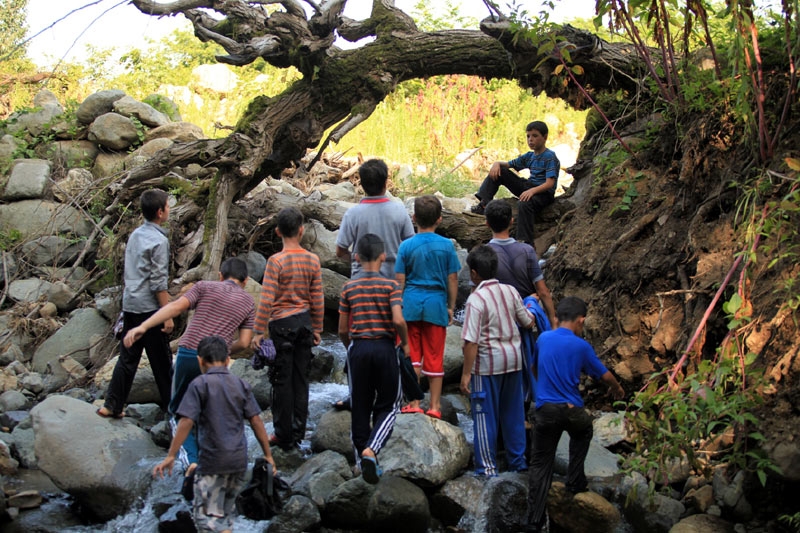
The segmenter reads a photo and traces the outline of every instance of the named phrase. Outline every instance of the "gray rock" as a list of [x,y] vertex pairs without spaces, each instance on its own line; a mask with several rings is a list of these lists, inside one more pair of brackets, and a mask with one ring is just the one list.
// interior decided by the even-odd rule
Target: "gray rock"
[[[161,401],[160,397],[147,356],[143,356],[140,361],[127,401],[130,403],[156,403]],[[118,355],[111,359],[97,371],[93,382],[98,391],[105,391],[108,387],[115,366],[118,359]]]
[[48,201],[36,200],[23,200],[8,204],[0,205],[0,227],[6,231],[10,228],[18,230],[23,238],[29,239],[44,235],[62,234],[69,233],[79,236],[88,236],[92,230],[92,226],[86,216],[73,207]]
[[8,287],[8,296],[12,299],[19,302],[33,302],[38,301],[40,297],[46,295],[51,285],[49,282],[39,279],[25,279],[21,280],[16,280],[11,282]]
[[7,391],[0,394],[0,412],[23,410],[29,406],[29,402],[27,397],[19,391],[13,390],[15,391]]
[[325,309],[338,312],[339,302],[342,288],[349,278],[337,272],[323,267],[321,270]]
[[747,500],[744,489],[746,482],[746,473],[742,471],[737,472],[731,481],[727,476],[724,468],[717,468],[714,472],[712,483],[714,494],[717,502],[722,509],[724,515],[732,517],[741,522],[747,522],[753,518],[753,510],[751,505]]
[[124,150],[130,147],[138,141],[139,137],[139,133],[133,122],[128,118],[116,113],[111,112],[97,117],[92,123],[88,131],[88,139],[112,150]]
[[154,443],[163,448],[168,448],[171,443],[172,435],[168,420],[163,420],[152,426],[149,430]]
[[84,366],[89,365],[89,340],[92,335],[107,333],[111,326],[96,309],[87,308],[77,311],[68,322],[41,344],[34,354],[33,361],[33,369],[38,372],[44,372],[47,367],[48,363],[55,362],[61,354],[69,354],[79,363]]
[[37,468],[38,463],[34,447],[35,437],[31,417],[27,416],[25,420],[20,422],[13,430],[12,434],[14,442],[11,447],[12,452],[22,468],[31,469]]
[[326,411],[320,419],[314,432],[311,437],[311,447],[314,452],[321,452],[325,450],[331,450],[338,453],[347,458],[348,461],[354,461],[352,443],[350,439],[350,413],[345,411],[334,411]]
[[6,284],[6,271],[10,279],[13,279],[16,275],[18,270],[17,261],[15,257],[12,253],[8,252],[7,253],[0,255],[0,284]]
[[308,486],[308,492],[307,496],[318,506],[322,509],[327,504],[335,489],[348,479],[333,471],[326,471],[314,475],[309,481]]
[[[94,183],[94,178],[90,170],[86,168],[71,168],[68,172],[66,177],[53,185],[53,194],[61,202],[75,201],[80,205],[86,206],[91,196],[83,194]],[[94,165],[94,157],[90,166]]]
[[461,340],[462,326],[451,325],[447,327],[443,363],[445,374],[455,372],[459,372],[463,366],[463,349],[462,351],[463,341]]
[[39,468],[49,475],[56,485],[73,496],[75,500],[99,520],[107,520],[128,511],[130,507],[148,488],[151,480],[150,469],[154,460],[163,456],[163,451],[154,444],[147,432],[125,421],[103,419],[97,416],[93,405],[63,396],[56,395],[48,398],[32,409],[36,454],[39,459]]
[[35,395],[42,393],[44,389],[44,383],[41,374],[34,372],[23,375],[19,380],[20,385],[26,390]]
[[75,298],[75,293],[68,284],[59,281],[52,284],[47,293],[47,298],[48,302],[54,304],[58,310],[62,312],[70,310],[75,307],[76,303],[74,300]]
[[11,455],[11,451],[9,445],[4,441],[0,439],[0,476],[11,476],[16,474],[19,464]]
[[686,508],[678,501],[658,493],[649,495],[647,481],[638,472],[633,475],[625,477],[618,489],[625,499],[626,504],[623,508],[623,513],[630,524],[638,531],[646,531],[656,533],[668,533],[673,526],[678,523]]
[[113,176],[124,170],[127,157],[127,155],[123,153],[102,153],[98,155],[92,168],[92,174],[96,180]]
[[[5,346],[7,347],[0,353],[0,367],[3,367],[17,360],[23,353],[19,347],[16,344],[12,343]],[[0,410],[3,408],[0,404]]]
[[[63,280],[74,290],[76,290],[89,280],[90,276],[87,270],[80,266],[76,267],[73,271],[71,267],[65,267],[40,266],[33,268],[33,273],[41,278]],[[94,251],[94,245],[90,248]]]
[[167,138],[177,142],[190,142],[203,139],[205,136],[201,128],[193,124],[185,122],[174,122],[149,130],[145,135],[144,141],[145,143],[157,138]]
[[135,404],[129,403],[126,408],[126,415],[140,422],[140,425],[146,428],[154,426],[159,421],[164,418],[164,413],[158,405],[154,403],[140,404]]
[[249,359],[238,359],[233,362],[230,368],[231,373],[239,377],[250,385],[257,401],[261,409],[266,409],[271,405],[272,387],[269,381],[266,369],[258,370],[254,370]]
[[[301,191],[286,181],[271,178],[265,182],[271,188],[279,193],[297,198],[304,198],[305,194]],[[313,200],[318,201],[322,201],[322,195],[319,193],[319,198]],[[310,196],[308,200],[312,200]]]
[[433,510],[433,515],[448,525],[456,525],[467,514],[467,521],[473,521],[477,512],[484,486],[486,480],[472,475],[464,475],[447,481],[431,498],[431,506]]
[[800,481],[800,442],[786,439],[773,439],[767,441],[762,447],[775,465],[780,468],[782,477],[791,481]]
[[307,497],[300,495],[292,495],[285,504],[280,514],[271,520],[265,531],[268,533],[301,533],[318,529],[321,523],[321,517],[317,506]]
[[337,232],[328,230],[323,224],[315,220],[308,220],[305,224],[305,231],[300,244],[305,248],[318,256],[322,267],[333,270],[342,274],[349,274],[350,263],[344,261],[336,256],[336,244]]
[[121,310],[121,304],[123,289],[122,285],[113,287],[108,287],[95,294],[95,306],[100,313],[110,322],[116,320]]
[[624,413],[620,412],[603,413],[593,420],[593,440],[601,446],[606,447],[612,446],[626,440],[627,436],[627,430],[624,417]]
[[63,113],[63,109],[57,101],[54,102],[48,99],[44,99],[45,104],[41,105],[34,104],[35,106],[32,110],[12,113],[7,120],[6,130],[11,134],[27,131],[31,136],[37,137],[47,130],[56,122]]
[[81,103],[76,112],[76,116],[79,121],[84,124],[90,124],[98,117],[112,111],[114,102],[125,96],[124,92],[120,90],[103,90],[89,96]]
[[418,532],[423,533],[427,531],[431,516],[427,498],[422,489],[404,478],[386,476],[376,485],[376,489],[369,500],[366,512],[369,525],[377,531],[404,533]]
[[15,154],[19,147],[20,143],[14,136],[7,134],[0,136],[0,160],[8,160],[13,159]]
[[148,104],[139,101],[129,96],[125,96],[114,102],[112,107],[115,112],[126,117],[135,117],[143,124],[150,127],[156,127],[164,125],[170,122],[170,119],[164,114],[158,111]]
[[338,201],[355,202],[357,198],[355,187],[350,181],[344,181],[331,186],[321,188],[322,194],[324,198],[333,201]]
[[346,458],[342,455],[331,450],[325,450],[318,454],[314,455],[310,458],[293,473],[287,480],[294,492],[310,496],[310,486],[314,478],[320,474],[332,472],[336,474],[342,481],[347,480],[352,478],[352,473]]
[[171,121],[176,122],[181,121],[181,115],[178,106],[174,101],[167,97],[159,94],[151,94],[144,98],[142,101],[156,109],[167,116]]
[[[587,478],[594,479],[608,479],[612,478],[619,473],[619,456],[609,451],[592,440],[584,467]],[[570,439],[568,434],[565,431],[562,435],[558,445],[554,467],[554,471],[559,474],[566,475],[569,461],[569,443]]]
[[54,235],[44,236],[25,242],[21,248],[23,256],[31,263],[37,266],[58,266],[73,262],[81,252],[84,246],[84,242],[80,241],[76,242],[66,238]]
[[551,524],[555,524],[567,531],[590,531],[598,533],[613,533],[620,521],[620,512],[608,501],[597,493],[589,491],[576,494],[570,493],[562,482],[553,482],[548,495],[547,506]]
[[459,474],[467,467],[472,451],[461,429],[446,422],[425,416],[401,414],[397,417],[392,436],[387,442],[379,459],[385,473],[405,478],[424,486],[438,486]]
[[67,168],[81,167],[90,169],[100,151],[96,144],[92,142],[84,140],[67,140],[65,141],[56,141],[50,144],[47,149],[48,155],[55,159],[61,160]]
[[486,480],[474,513],[466,514],[459,523],[459,527],[472,531],[477,531],[489,533],[503,533],[509,531],[519,531],[524,530],[527,511],[527,474],[506,472],[498,476]]
[[335,355],[329,351],[316,347],[312,347],[312,354],[314,354],[309,366],[309,380],[312,382],[324,382],[330,380],[335,364]]
[[734,525],[718,517],[706,514],[696,514],[683,519],[670,529],[668,533],[734,533],[735,530]]
[[248,276],[257,282],[261,284],[266,266],[267,260],[263,255],[255,251],[250,251],[244,254],[241,254],[237,257],[242,260],[247,264]]
[[171,140],[166,138],[158,138],[147,142],[137,150],[133,152],[132,156],[138,156],[143,157],[147,160],[153,157],[159,151],[170,147],[175,143]]
[[0,425],[12,429],[19,425],[23,421],[29,417],[28,411],[23,410],[16,410],[12,411],[7,411],[0,414]]
[[41,159],[18,159],[13,163],[8,180],[4,189],[2,199],[14,201],[17,200],[41,198],[45,191],[50,175],[51,169],[51,165],[49,161]]

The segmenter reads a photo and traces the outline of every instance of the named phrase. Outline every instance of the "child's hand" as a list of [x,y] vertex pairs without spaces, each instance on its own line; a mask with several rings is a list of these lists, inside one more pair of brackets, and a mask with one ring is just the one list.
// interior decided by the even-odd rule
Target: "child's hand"
[[165,321],[161,330],[164,333],[168,334],[172,332],[174,328],[174,322],[172,318],[170,318]]
[[317,346],[321,343],[321,337],[320,333],[316,332],[314,332],[313,335],[313,343],[316,347]]
[[251,348],[254,350],[258,350],[262,339],[263,339],[264,335],[262,334],[255,334],[252,339],[251,342]]
[[271,455],[269,456],[264,456],[264,460],[268,462],[272,467],[273,471],[273,474],[277,474],[277,469],[274,461],[274,457]]
[[410,346],[408,342],[401,344],[401,348],[403,351],[406,357],[410,357]]
[[460,385],[460,389],[463,394],[470,394],[471,390],[470,389],[470,383],[471,375],[467,374],[467,375],[462,374]]
[[126,348],[129,348],[144,335],[145,331],[141,326],[139,326],[128,331],[126,335],[123,340],[123,343]]
[[167,456],[163,461],[154,467],[153,472],[153,478],[157,477],[164,478],[164,470],[166,469],[168,475],[171,475],[175,461],[175,457]]
[[528,201],[534,197],[535,193],[533,192],[533,188],[529,188],[521,193],[519,196],[519,200],[522,201]]
[[494,162],[491,166],[489,171],[488,174],[490,178],[495,182],[500,175],[501,173],[501,168],[502,168],[499,162]]

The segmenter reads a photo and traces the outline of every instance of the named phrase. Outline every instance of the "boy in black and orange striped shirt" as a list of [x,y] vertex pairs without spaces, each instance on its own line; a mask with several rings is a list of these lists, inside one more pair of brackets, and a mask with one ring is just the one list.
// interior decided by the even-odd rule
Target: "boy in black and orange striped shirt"
[[286,450],[293,448],[304,438],[308,414],[309,366],[312,356],[311,347],[320,343],[323,324],[324,300],[322,289],[320,263],[318,257],[299,246],[304,231],[302,214],[297,208],[284,208],[278,213],[276,233],[283,239],[283,249],[268,259],[262,284],[262,292],[256,316],[252,346],[257,349],[265,333],[272,339],[276,349],[276,359],[270,370],[270,381],[272,385],[272,406],[274,433],[270,438],[270,443]]
[[[394,341],[398,335],[406,357],[409,353],[407,329],[402,313],[402,302],[399,284],[380,275],[380,266],[385,259],[384,242],[376,234],[365,234],[356,242],[357,258],[363,268],[358,276],[344,285],[340,298],[338,334],[344,345],[348,347],[348,373],[351,401],[351,435],[357,463],[365,481],[374,484],[378,482],[381,473],[376,456],[391,435],[402,396],[400,382],[399,363]],[[370,417],[374,424],[370,429]]]

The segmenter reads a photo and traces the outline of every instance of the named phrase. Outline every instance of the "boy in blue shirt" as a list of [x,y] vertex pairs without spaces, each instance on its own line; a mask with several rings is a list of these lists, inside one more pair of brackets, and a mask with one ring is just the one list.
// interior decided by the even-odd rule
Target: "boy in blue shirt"
[[[560,163],[554,151],[545,147],[549,129],[543,121],[533,121],[526,126],[526,138],[530,151],[509,161],[495,161],[475,196],[479,199],[479,203],[470,210],[474,213],[482,215],[486,206],[494,197],[501,185],[505,186],[510,192],[519,198],[518,217],[516,236],[517,240],[533,245],[534,241],[534,214],[553,202],[560,168]],[[528,168],[531,174],[528,179],[519,177],[513,170],[520,170]]]
[[153,476],[163,476],[165,471],[171,474],[179,449],[196,423],[199,428],[199,457],[194,484],[193,519],[198,531],[231,531],[233,527],[233,514],[236,496],[244,488],[248,459],[243,420],[248,419],[261,447],[266,461],[275,468],[267,434],[260,416],[260,409],[249,385],[228,371],[229,360],[227,343],[221,336],[207,336],[197,346],[199,364],[203,373],[191,382],[176,413],[181,417],[166,458],[153,468]]
[[[430,403],[427,415],[437,419],[441,418],[440,400],[444,373],[443,362],[447,326],[452,322],[458,287],[457,275],[460,269],[460,263],[453,244],[450,240],[436,234],[435,229],[441,222],[442,205],[435,196],[427,195],[415,199],[415,210],[413,218],[418,227],[418,233],[400,244],[395,266],[396,278],[403,292],[403,315],[407,324],[412,363],[419,377],[420,371],[428,377],[430,388]],[[417,399],[401,409],[402,413],[423,413]]]
[[583,333],[587,309],[585,302],[578,297],[566,297],[559,302],[556,312],[559,328],[541,333],[536,343],[535,354],[538,369],[533,440],[533,451],[529,470],[528,523],[526,532],[541,532],[546,524],[546,501],[552,479],[554,458],[562,432],[567,431],[570,437],[568,473],[566,487],[572,494],[587,490],[587,480],[583,469],[593,433],[592,418],[586,410],[579,389],[581,371],[603,381],[610,387],[610,394],[615,400],[624,397],[624,391],[614,376],[605,367],[596,355],[590,344],[579,336]]

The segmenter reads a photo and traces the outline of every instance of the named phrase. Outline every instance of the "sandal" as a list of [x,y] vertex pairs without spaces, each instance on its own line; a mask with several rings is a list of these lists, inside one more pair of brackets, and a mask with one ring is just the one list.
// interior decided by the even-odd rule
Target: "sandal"
[[425,411],[422,409],[417,407],[413,407],[409,405],[405,405],[407,406],[402,407],[400,411],[402,413],[407,414],[418,413],[423,414]]
[[361,456],[361,464],[362,476],[365,481],[370,484],[376,484],[380,481],[380,477],[383,473],[381,468],[377,463],[376,458],[369,456]]
[[424,413],[426,414],[426,415],[433,418],[441,420],[441,412],[437,410],[430,409]]

